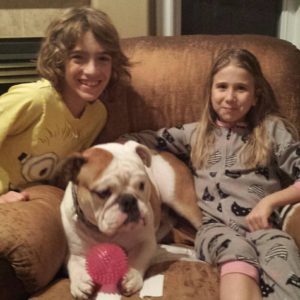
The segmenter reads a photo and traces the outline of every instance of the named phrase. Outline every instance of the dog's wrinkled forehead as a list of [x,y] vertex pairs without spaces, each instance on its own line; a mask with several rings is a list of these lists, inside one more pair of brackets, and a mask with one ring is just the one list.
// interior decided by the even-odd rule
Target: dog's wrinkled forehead
[[143,169],[144,164],[141,158],[135,150],[136,143],[125,144],[111,143],[94,146],[83,152],[83,156],[87,159],[87,163],[83,165],[79,175],[81,182],[86,182],[88,185],[108,173],[111,175],[114,173],[122,173],[131,172]]
[[113,159],[111,163],[120,165],[121,166],[125,167],[128,165],[138,165],[142,166],[143,165],[143,161],[142,161],[140,156],[137,154],[136,150],[136,146],[138,146],[138,144],[134,142],[128,142],[124,144],[113,143],[109,143],[95,146],[94,148],[99,149],[101,149],[109,152],[113,155]]
[[83,153],[83,155],[87,160],[87,161],[82,167],[79,174],[79,178],[81,178],[81,181],[86,182],[91,182],[102,175],[109,167],[114,158],[113,154],[108,151],[102,149],[98,149],[94,147],[87,150]]

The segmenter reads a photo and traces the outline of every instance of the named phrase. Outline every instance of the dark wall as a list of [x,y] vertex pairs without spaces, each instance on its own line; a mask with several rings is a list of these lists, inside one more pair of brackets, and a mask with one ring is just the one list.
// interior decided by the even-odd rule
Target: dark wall
[[273,36],[277,36],[277,29],[282,6],[282,0],[182,0],[182,35],[193,34],[259,34]]

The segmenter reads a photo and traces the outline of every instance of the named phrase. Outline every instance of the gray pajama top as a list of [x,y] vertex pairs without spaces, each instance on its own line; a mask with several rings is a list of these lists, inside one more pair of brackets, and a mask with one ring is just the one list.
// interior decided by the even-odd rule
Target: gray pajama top
[[[251,169],[247,169],[239,163],[239,151],[247,140],[248,131],[246,127],[238,127],[230,128],[220,127],[215,130],[216,140],[214,150],[209,158],[208,167],[201,170],[195,170],[190,164],[190,152],[196,128],[196,123],[187,124],[182,126],[166,129],[162,129],[157,132],[149,131],[125,136],[125,138],[133,139],[152,148],[170,151],[190,165],[193,172],[199,205],[204,213],[203,226],[198,230],[195,241],[195,248],[198,258],[212,264],[217,265],[231,261],[243,261],[254,265],[259,271],[259,284],[263,299],[270,300],[300,300],[300,271],[299,250],[290,235],[275,228],[250,232],[245,222],[245,217],[257,203],[261,199],[265,196],[281,189],[281,174],[285,174],[294,181],[299,183],[300,173],[300,144],[294,140],[282,122],[278,120],[268,121],[267,127],[269,135],[273,141],[273,153],[272,162],[268,165]],[[277,225],[276,219],[272,218],[273,226]]]
[[[286,174],[294,181],[300,179],[300,143],[293,140],[292,136],[286,128],[282,121],[276,119],[268,121],[267,126],[268,132],[273,141],[273,154],[272,163],[266,166],[260,166],[256,168],[248,169],[239,163],[239,152],[242,147],[247,141],[248,129],[244,126],[237,126],[232,128],[218,127],[215,131],[215,146],[209,158],[208,167],[201,170],[193,170],[195,185],[200,207],[206,214],[219,220],[237,231],[247,229],[245,217],[257,203],[261,199],[265,196],[281,189],[281,179],[282,174]],[[197,123],[184,124],[186,125],[170,128],[164,128],[156,132],[152,131],[145,131],[135,134],[124,135],[125,138],[133,139],[152,148],[169,151],[173,153],[183,160],[190,164],[190,151],[194,136]]]

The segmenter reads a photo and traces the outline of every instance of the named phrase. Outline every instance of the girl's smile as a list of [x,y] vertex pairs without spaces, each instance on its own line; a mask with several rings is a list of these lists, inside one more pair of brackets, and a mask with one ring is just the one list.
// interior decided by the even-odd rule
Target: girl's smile
[[230,123],[234,123],[244,121],[247,114],[251,108],[256,104],[255,89],[254,79],[248,71],[233,64],[229,64],[214,75],[211,91],[211,105],[221,121]]

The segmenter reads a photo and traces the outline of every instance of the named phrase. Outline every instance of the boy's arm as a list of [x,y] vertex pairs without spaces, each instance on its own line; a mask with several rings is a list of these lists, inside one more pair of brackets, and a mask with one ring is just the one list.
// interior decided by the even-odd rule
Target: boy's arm
[[25,192],[20,192],[10,191],[2,195],[0,195],[0,204],[7,203],[9,203],[21,201],[25,201],[29,200],[29,197],[27,193]]

